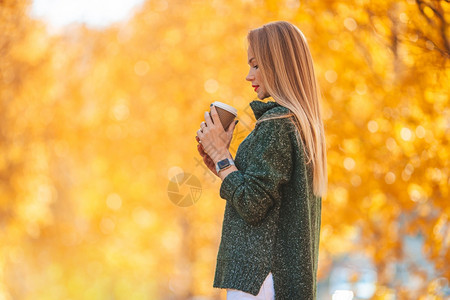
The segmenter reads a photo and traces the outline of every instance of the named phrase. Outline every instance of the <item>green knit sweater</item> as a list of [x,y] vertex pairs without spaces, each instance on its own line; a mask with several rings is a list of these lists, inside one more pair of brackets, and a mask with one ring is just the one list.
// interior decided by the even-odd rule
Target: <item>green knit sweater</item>
[[[316,298],[316,281],[321,215],[321,197],[313,196],[312,185],[312,172],[311,165],[306,165],[303,150],[297,145],[294,131],[294,125],[289,123],[288,119],[266,120],[256,125],[254,130],[240,144],[234,160],[238,170],[227,175],[220,186],[220,197],[226,200],[221,239],[218,254],[213,287],[237,289],[257,296],[267,273],[272,272],[276,300],[286,299],[295,300]],[[256,118],[289,113],[288,109],[275,102],[265,102],[254,100],[250,104]]]

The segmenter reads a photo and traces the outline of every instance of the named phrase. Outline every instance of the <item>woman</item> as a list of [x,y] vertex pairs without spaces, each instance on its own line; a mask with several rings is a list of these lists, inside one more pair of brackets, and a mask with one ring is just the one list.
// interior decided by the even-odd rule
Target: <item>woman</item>
[[326,146],[319,102],[319,93],[310,52],[305,37],[297,27],[283,20],[267,24],[248,33],[248,60],[250,67],[246,80],[251,82],[260,100],[271,97],[276,101],[265,102],[256,100],[249,103],[257,121],[254,129],[239,146],[235,161],[228,150],[235,124],[225,132],[214,107],[210,110],[213,123],[207,113],[198,132],[198,150],[209,169],[222,179],[220,197],[227,200],[213,286],[227,289],[227,299],[315,299],[319,238],[321,219],[321,201],[327,187]]

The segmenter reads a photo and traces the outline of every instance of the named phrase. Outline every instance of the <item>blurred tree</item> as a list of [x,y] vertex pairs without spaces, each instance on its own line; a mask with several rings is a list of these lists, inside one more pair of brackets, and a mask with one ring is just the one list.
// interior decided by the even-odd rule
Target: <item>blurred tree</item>
[[[129,299],[186,299],[200,294],[218,299],[225,294],[211,288],[225,202],[217,195],[220,182],[202,164],[196,150],[195,133],[210,103],[215,100],[224,101],[238,108],[240,121],[231,146],[233,156],[239,144],[252,129],[254,120],[248,105],[255,96],[244,79],[248,71],[245,36],[248,30],[277,19],[285,19],[298,25],[308,39],[322,90],[329,165],[329,193],[324,199],[319,277],[326,277],[334,256],[344,253],[365,253],[374,260],[378,272],[377,297],[381,299],[391,292],[403,299],[424,295],[439,295],[444,278],[450,278],[448,266],[450,239],[448,195],[449,177],[449,43],[448,39],[449,3],[445,1],[291,1],[147,1],[129,21],[99,31],[83,26],[70,26],[60,35],[49,35],[43,22],[28,18],[29,1],[2,0],[0,4],[0,226],[0,299],[110,298]],[[419,234],[425,238],[424,252],[436,269],[437,276],[430,278],[418,265],[411,268],[421,280],[417,290],[411,290],[396,281],[391,265],[405,260],[403,236]],[[175,206],[167,197],[168,181],[182,169],[197,176],[203,182],[200,201],[187,208]]]
[[[405,287],[394,279],[392,264],[405,261],[403,236],[422,234],[425,240],[424,253],[436,268],[439,278],[422,277],[421,293],[433,294],[431,287],[443,278],[450,278],[450,270],[445,262],[449,261],[450,229],[448,224],[449,208],[448,204],[449,168],[448,142],[450,113],[448,87],[450,83],[448,33],[450,6],[447,1],[398,1],[345,3],[340,1],[328,1],[325,10],[322,3],[307,3],[308,9],[299,9],[295,20],[305,28],[315,55],[325,99],[326,129],[328,135],[330,167],[329,172],[331,180],[329,195],[324,203],[324,213],[321,255],[325,258],[339,249],[347,252],[351,246],[356,252],[365,251],[375,260],[380,288],[402,291]],[[358,244],[345,246],[341,239],[346,233]],[[418,265],[410,265],[413,274],[424,272]],[[416,291],[404,291],[404,297],[416,297]],[[319,23],[313,20],[321,15]]]

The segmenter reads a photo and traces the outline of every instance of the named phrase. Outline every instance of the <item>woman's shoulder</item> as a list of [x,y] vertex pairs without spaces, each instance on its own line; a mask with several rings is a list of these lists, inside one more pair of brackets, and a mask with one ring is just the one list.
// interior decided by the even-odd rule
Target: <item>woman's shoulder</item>
[[255,127],[253,134],[257,137],[256,140],[264,140],[268,139],[275,140],[280,143],[285,144],[285,143],[298,146],[299,140],[299,134],[295,116],[288,108],[282,106],[278,106],[273,108],[268,111],[256,122]]

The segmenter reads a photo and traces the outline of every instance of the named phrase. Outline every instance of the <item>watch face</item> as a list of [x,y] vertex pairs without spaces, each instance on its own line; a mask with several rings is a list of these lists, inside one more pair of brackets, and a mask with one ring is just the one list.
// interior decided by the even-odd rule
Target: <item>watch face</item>
[[219,168],[223,168],[231,164],[229,162],[226,158],[225,160],[219,161],[218,164]]

